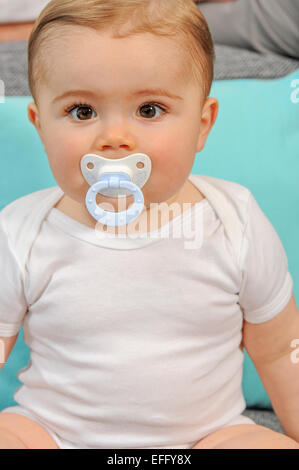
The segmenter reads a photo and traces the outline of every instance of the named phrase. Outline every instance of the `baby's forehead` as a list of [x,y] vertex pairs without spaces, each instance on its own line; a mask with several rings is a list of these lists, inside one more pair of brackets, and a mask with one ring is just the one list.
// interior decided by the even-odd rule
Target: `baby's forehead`
[[[122,45],[128,54],[133,51],[137,54],[144,55],[149,52],[152,56],[157,55],[166,54],[177,58],[182,55],[186,55],[186,51],[185,44],[174,37],[160,36],[149,32],[133,33],[120,37],[114,36],[112,28],[106,28],[97,30],[91,27],[76,25],[60,25],[50,30],[41,43],[41,47],[46,49],[47,53],[55,56],[59,54],[65,57],[69,57],[76,56],[77,51],[85,53],[87,58],[89,50],[96,50],[95,57],[99,56],[108,50]],[[142,51],[138,50],[137,44],[142,45]],[[68,52],[73,52],[69,56]]]
[[144,55],[163,58],[169,62],[178,62],[185,61],[190,58],[190,42],[186,38],[179,35],[160,35],[149,32],[130,33],[120,37],[115,36],[111,27],[97,30],[91,27],[76,25],[55,25],[55,27],[51,28],[40,45],[45,52],[45,57],[52,57],[57,60],[60,56],[70,58],[80,55],[87,57],[93,54],[94,57],[100,57],[108,51],[114,51],[121,46],[124,52],[132,57],[133,52],[137,58]]
[[48,82],[61,80],[68,80],[69,75],[79,77],[85,74],[96,74],[104,78],[118,69],[128,77],[131,72],[149,79],[158,75],[179,81],[181,76],[185,79],[186,66],[183,48],[178,48],[177,44],[172,38],[163,38],[147,33],[119,38],[113,38],[111,30],[97,31],[91,28],[79,26],[71,27],[68,25],[54,29],[41,46],[43,57],[42,62]]

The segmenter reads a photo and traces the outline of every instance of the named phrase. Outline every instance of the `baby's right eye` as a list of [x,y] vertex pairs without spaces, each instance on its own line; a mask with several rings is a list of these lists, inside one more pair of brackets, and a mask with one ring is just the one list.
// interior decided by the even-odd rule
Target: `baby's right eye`
[[[66,114],[69,115],[71,114],[74,119],[78,121],[84,121],[92,119],[93,118],[88,116],[93,112],[93,108],[89,105],[85,104],[78,103],[80,104],[75,104],[65,109]],[[74,116],[73,112],[76,110],[78,110],[77,111]],[[80,118],[78,119],[75,118],[75,115]],[[84,118],[81,119],[80,116]]]

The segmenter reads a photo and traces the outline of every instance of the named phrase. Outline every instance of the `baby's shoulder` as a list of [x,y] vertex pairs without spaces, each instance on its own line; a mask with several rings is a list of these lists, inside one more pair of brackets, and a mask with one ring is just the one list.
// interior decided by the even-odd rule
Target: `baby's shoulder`
[[58,187],[52,187],[26,195],[15,200],[3,208],[0,212],[0,224],[1,236],[8,239],[10,243],[14,248],[16,253],[20,253],[20,257],[26,256],[32,242],[35,238],[44,219],[62,195],[62,190]]
[[245,224],[248,217],[249,203],[252,194],[249,188],[239,183],[232,181],[206,175],[193,175],[192,180],[205,195],[217,212],[227,215],[231,214],[232,212],[236,213],[241,224]]
[[243,185],[239,183],[232,181],[206,175],[197,175],[199,176],[209,183],[215,188],[224,193],[229,199],[237,201],[241,203],[245,202],[247,204],[249,197],[251,193],[250,189]]
[[61,192],[60,188],[56,187],[52,187],[46,189],[40,190],[18,198],[7,205],[0,211],[0,218],[1,222],[5,224],[7,228],[22,224],[25,221],[33,217],[44,208],[46,209],[54,205],[54,201],[58,198],[60,192]]
[[235,182],[219,178],[203,175],[194,175],[193,182],[197,185],[199,190],[204,194],[223,225],[225,233],[230,241],[235,258],[236,263],[239,264],[244,238],[245,229],[248,223],[250,215],[250,201],[251,192],[247,187]]

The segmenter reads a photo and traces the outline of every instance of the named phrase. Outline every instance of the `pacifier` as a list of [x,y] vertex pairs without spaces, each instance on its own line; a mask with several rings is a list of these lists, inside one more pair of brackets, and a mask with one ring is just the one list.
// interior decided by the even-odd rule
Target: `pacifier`
[[[110,159],[94,154],[85,154],[81,160],[81,171],[87,183],[91,186],[86,195],[85,201],[87,209],[92,217],[101,223],[108,226],[119,226],[126,225],[138,217],[144,208],[144,198],[141,189],[147,181],[151,172],[151,160],[146,154],[136,153],[120,159]],[[99,207],[96,202],[96,195],[99,193],[113,198],[134,195],[134,204],[128,210],[120,212],[112,212],[106,211]]]

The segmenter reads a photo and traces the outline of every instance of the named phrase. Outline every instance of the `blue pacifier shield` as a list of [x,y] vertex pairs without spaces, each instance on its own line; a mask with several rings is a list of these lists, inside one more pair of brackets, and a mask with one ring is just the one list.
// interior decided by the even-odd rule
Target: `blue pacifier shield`
[[[140,188],[145,184],[149,177],[151,172],[151,161],[147,155],[143,154],[134,154],[121,159],[114,160],[93,154],[86,154],[81,161],[81,170],[85,179],[91,187],[87,193],[85,201],[87,209],[93,218],[105,225],[112,226],[121,226],[126,225],[138,217],[144,208],[144,198]],[[108,196],[113,197],[127,196],[131,194],[134,196],[134,203],[128,210],[120,212],[112,212],[101,209],[96,202],[96,197],[98,193]]]

